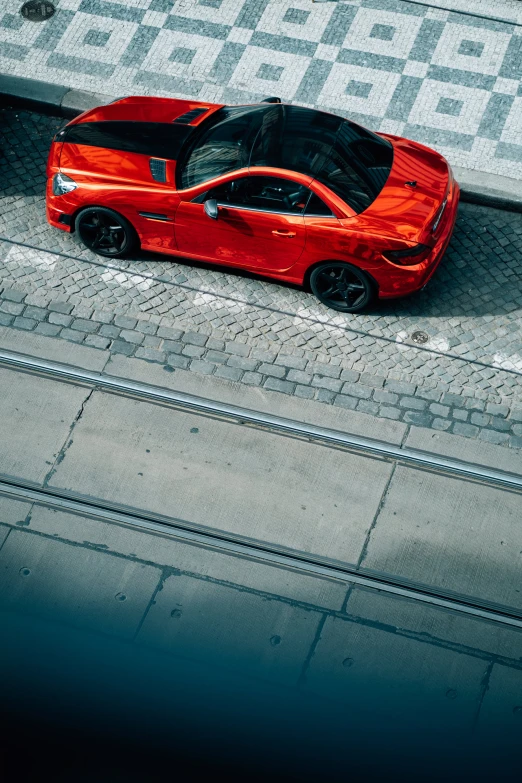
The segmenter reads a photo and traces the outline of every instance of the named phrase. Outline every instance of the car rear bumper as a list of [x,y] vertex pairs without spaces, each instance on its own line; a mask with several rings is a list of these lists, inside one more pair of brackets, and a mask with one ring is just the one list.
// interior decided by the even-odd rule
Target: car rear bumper
[[[415,266],[401,267],[391,264],[387,265],[385,278],[381,284],[378,279],[379,289],[379,299],[402,297],[417,292],[426,286],[436,271],[446,251],[452,236],[457,216],[457,212],[460,195],[460,189],[458,184],[451,175],[451,180],[447,198],[447,204],[441,224],[439,235],[431,253],[422,263]],[[395,267],[390,274],[390,266]]]

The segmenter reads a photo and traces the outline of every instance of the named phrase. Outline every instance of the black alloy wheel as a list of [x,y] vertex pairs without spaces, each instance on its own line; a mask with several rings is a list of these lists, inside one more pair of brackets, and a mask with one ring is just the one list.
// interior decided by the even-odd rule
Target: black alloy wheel
[[363,271],[344,262],[326,262],[316,267],[312,272],[310,278],[310,284],[312,291],[321,302],[328,307],[342,312],[351,313],[361,312],[373,299],[374,291],[371,280]]
[[76,228],[80,238],[86,247],[99,255],[107,257],[123,257],[137,247],[138,238],[132,225],[122,216],[112,210],[102,207],[92,207],[82,210],[76,219]]

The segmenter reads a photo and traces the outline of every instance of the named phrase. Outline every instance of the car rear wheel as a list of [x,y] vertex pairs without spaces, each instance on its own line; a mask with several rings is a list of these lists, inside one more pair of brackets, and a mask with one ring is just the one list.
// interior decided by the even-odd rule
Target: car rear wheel
[[321,302],[328,307],[342,312],[353,313],[362,311],[372,300],[374,295],[374,288],[371,280],[365,272],[347,263],[331,261],[322,263],[313,270],[310,277],[310,284],[312,291]]
[[117,258],[125,256],[138,246],[138,237],[132,225],[122,216],[110,209],[101,207],[90,207],[81,211],[76,219],[76,228],[80,238],[86,247],[101,256]]

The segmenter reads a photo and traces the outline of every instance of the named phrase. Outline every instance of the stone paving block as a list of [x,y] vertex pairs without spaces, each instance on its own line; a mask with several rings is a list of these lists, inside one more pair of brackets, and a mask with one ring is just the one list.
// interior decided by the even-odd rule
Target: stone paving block
[[407,410],[404,415],[403,420],[408,423],[423,427],[430,427],[432,422],[433,418],[429,413],[424,412]]
[[320,388],[316,390],[315,399],[320,402],[331,404],[334,402],[336,396],[335,392],[325,389]]
[[7,326],[11,324],[14,320],[14,316],[8,314],[0,311],[0,325],[3,326]]
[[48,309],[51,311],[68,315],[72,312],[74,306],[72,303],[59,300],[49,302]]
[[451,425],[451,421],[449,419],[435,418],[434,417],[431,427],[436,430],[445,431],[449,429]]
[[332,378],[318,376],[314,376],[312,380],[312,386],[319,388],[327,389],[333,392],[340,392],[343,385],[343,381]]
[[221,364],[226,364],[228,360],[229,356],[225,352],[217,350],[208,350],[205,355],[205,359],[210,362]]
[[157,335],[162,338],[173,341],[179,341],[183,334],[183,330],[176,328],[162,326],[157,329]]
[[23,302],[26,296],[26,292],[18,291],[19,290],[8,288],[3,289],[1,294],[2,298],[12,302],[19,303]]
[[51,312],[48,317],[49,323],[67,327],[71,324],[72,320],[72,316],[71,316],[56,312]]
[[93,320],[103,324],[111,324],[115,313],[105,310],[94,310],[92,316]]
[[[256,372],[245,372],[242,378],[242,383],[255,386],[260,386],[263,380],[263,376]],[[312,394],[313,397],[313,391]]]
[[153,335],[145,334],[142,344],[143,347],[146,347],[158,349],[162,343],[162,339]]
[[144,336],[143,334],[139,332],[134,330],[122,329],[120,333],[120,339],[121,339],[139,346],[143,342]]
[[111,352],[121,354],[128,356],[132,355],[135,349],[134,344],[126,342],[122,340],[114,340],[110,347]]
[[190,357],[199,358],[203,356],[206,350],[202,347],[190,344],[186,344],[182,350],[182,354]]
[[511,448],[518,449],[522,449],[522,436],[512,435],[509,439],[508,443]]
[[298,383],[304,385],[310,385],[312,381],[313,376],[309,373],[297,370],[292,369],[288,371],[287,380]]
[[392,407],[384,405],[381,405],[379,411],[379,416],[390,419],[395,420],[399,420],[401,415],[401,411],[397,408]]
[[360,379],[360,373],[349,369],[343,369],[339,378],[344,381],[355,383]]
[[297,384],[295,387],[294,394],[295,396],[306,399],[313,399],[315,395],[314,390],[310,386],[306,386]]
[[382,389],[385,382],[385,378],[367,373],[362,373],[359,379],[362,384],[376,389]]
[[481,427],[487,427],[490,421],[490,416],[486,414],[476,412],[472,412],[470,418],[471,424]]
[[137,324],[137,319],[122,315],[117,315],[114,319],[114,324],[119,327],[123,329],[134,330]]
[[346,382],[342,387],[342,393],[345,394],[363,399],[370,399],[372,395],[372,389],[355,383]]
[[188,344],[201,347],[205,345],[208,339],[208,336],[199,332],[189,331],[184,333],[183,338],[183,342],[188,343]]
[[368,400],[360,399],[357,406],[357,410],[365,413],[373,415],[377,415],[379,411],[379,404],[375,402]]
[[210,375],[214,372],[215,366],[207,362],[197,359],[193,359],[190,366],[191,371],[206,375]]
[[505,432],[510,431],[512,426],[511,422],[505,419],[497,417],[492,416],[490,419],[489,427],[496,430]]
[[34,332],[48,336],[53,337],[57,336],[61,329],[60,325],[50,324],[45,322],[41,322],[36,325]]
[[33,319],[29,318],[26,318],[22,316],[17,316],[14,320],[14,326],[17,328],[31,331],[35,327],[37,322]]
[[275,360],[275,364],[284,366],[291,369],[299,371],[303,371],[306,367],[308,363],[307,359],[296,356],[288,355],[283,355],[279,354]]
[[37,321],[42,321],[46,318],[47,314],[47,310],[43,308],[34,306],[26,306],[23,313],[24,317],[33,319]]
[[0,310],[6,313],[17,316],[24,312],[25,306],[24,304],[7,301],[3,301],[0,305]]
[[510,436],[506,433],[499,432],[494,430],[482,429],[478,435],[479,439],[491,444],[501,445],[509,442]]
[[334,404],[337,406],[350,409],[355,410],[360,400],[356,398],[343,394],[337,394],[334,399]]
[[522,408],[515,406],[513,406],[510,413],[510,420],[518,422],[522,422]]
[[467,423],[456,422],[453,424],[452,431],[453,433],[467,437],[473,438],[477,436],[480,431],[478,427]]
[[228,341],[225,346],[225,350],[230,353],[245,357],[248,357],[250,353],[250,346],[245,344],[234,341]]
[[138,322],[136,325],[136,330],[146,335],[155,335],[158,329],[157,325],[148,321],[144,321],[138,320]]
[[208,350],[223,351],[225,348],[225,341],[217,339],[213,337],[209,337],[207,340],[206,346]]
[[392,405],[396,405],[399,399],[399,395],[382,389],[376,389],[373,394],[373,398],[376,402],[389,404]]
[[135,352],[135,356],[144,360],[162,363],[166,362],[166,353],[151,347],[138,347]]
[[286,372],[286,368],[280,366],[263,363],[256,369],[259,373],[281,379],[285,376]]
[[78,318],[71,323],[70,328],[79,331],[87,333],[93,333],[98,330],[99,326],[96,322],[82,318]]
[[244,373],[237,368],[229,367],[230,366],[217,365],[214,374],[219,377],[233,381],[239,381]]
[[466,401],[462,396],[447,392],[443,394],[442,400],[441,400],[443,404],[448,405],[452,407],[460,407],[464,408],[466,405]]
[[167,365],[175,368],[184,369],[188,369],[191,360],[187,357],[172,353],[167,355]]
[[181,354],[185,346],[182,342],[178,342],[169,340],[164,340],[161,346],[167,353],[177,353]]
[[505,418],[509,415],[509,406],[505,405],[501,405],[492,403],[488,403],[486,406],[486,412],[496,417],[500,417]]
[[277,391],[287,394],[293,394],[295,389],[295,384],[287,381],[284,381],[274,377],[270,377],[264,382],[263,387],[270,390]]
[[89,334],[85,339],[85,344],[100,349],[104,350],[109,347],[111,342],[109,338],[103,337],[99,335],[93,334]]
[[231,355],[227,361],[227,366],[235,367],[245,371],[255,371],[259,363],[257,360],[253,359],[246,358],[236,355]]
[[415,397],[410,397],[406,396],[399,399],[399,407],[420,411],[424,411],[427,407],[427,403],[425,400],[419,399]]
[[450,412],[449,406],[445,406],[437,403],[432,403],[429,407],[429,411],[435,415],[439,417],[447,417]]
[[324,376],[339,379],[341,374],[341,368],[334,365],[330,365],[318,362],[314,362],[308,364],[306,368],[308,372],[313,372],[314,375]]
[[452,418],[464,422],[468,420],[469,412],[461,409],[456,408],[451,411],[451,414]]
[[385,386],[386,391],[394,392],[400,395],[407,395],[411,396],[415,394],[416,385],[411,383],[398,381],[391,379],[386,381]]

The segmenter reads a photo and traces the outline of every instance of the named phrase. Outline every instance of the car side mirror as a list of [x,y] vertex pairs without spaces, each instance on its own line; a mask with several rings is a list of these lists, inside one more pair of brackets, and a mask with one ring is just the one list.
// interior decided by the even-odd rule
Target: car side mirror
[[218,204],[216,199],[209,199],[204,202],[204,208],[205,212],[208,216],[214,220],[218,218]]

